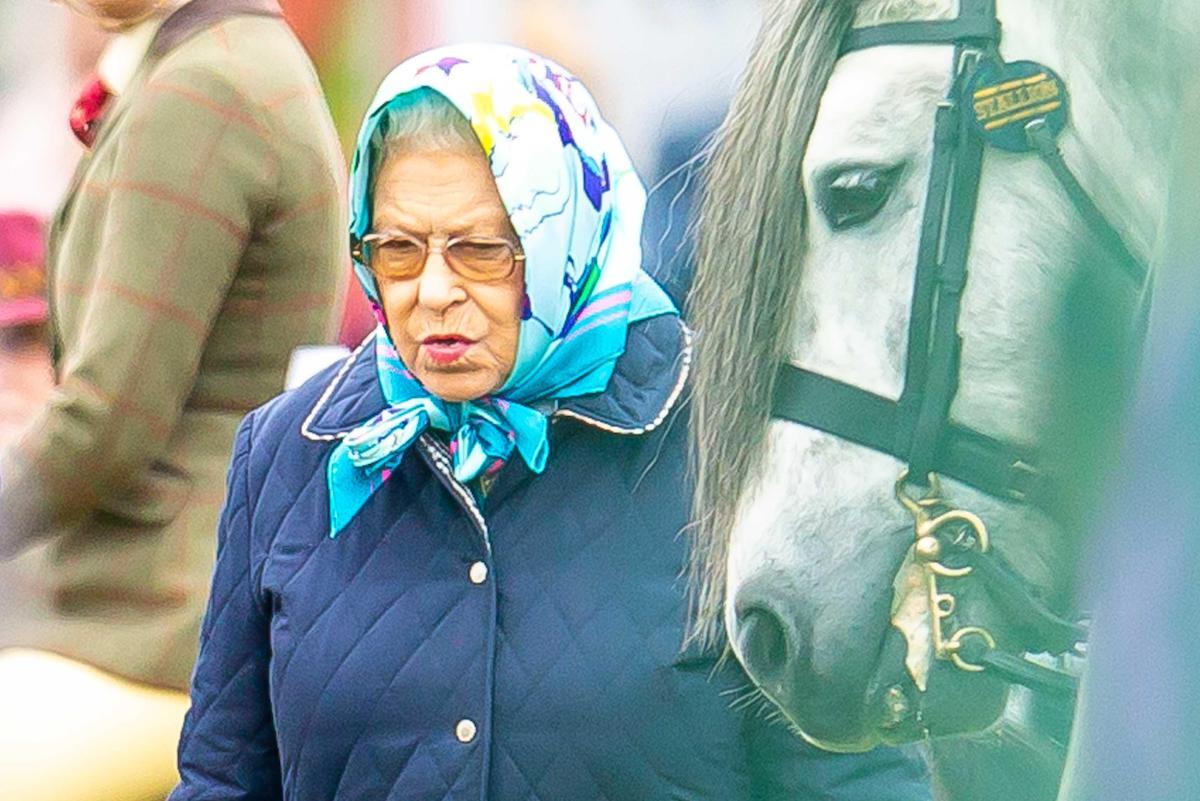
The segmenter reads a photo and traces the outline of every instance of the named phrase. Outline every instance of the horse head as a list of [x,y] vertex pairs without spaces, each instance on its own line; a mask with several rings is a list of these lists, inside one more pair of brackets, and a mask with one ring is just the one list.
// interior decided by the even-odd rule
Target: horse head
[[[1161,214],[1171,71],[1163,37],[1170,9],[1106,1],[1104,11],[1067,2],[942,0],[785,0],[770,11],[739,93],[710,155],[691,308],[701,338],[693,421],[699,514],[693,569],[698,637],[713,636],[722,621],[733,651],[759,688],[808,740],[837,751],[985,728],[1002,712],[1009,681],[977,662],[987,652],[1018,654],[1042,649],[999,590],[965,562],[987,549],[1043,608],[1067,616],[1083,529],[1110,450],[1134,352],[1143,286],[1133,265],[1147,259]],[[781,362],[815,377],[796,406],[823,404],[816,419],[780,412]],[[951,272],[957,247],[965,277],[948,328],[935,332],[952,289],[921,289]],[[979,478],[991,447],[1014,478]],[[987,446],[946,456],[956,431]],[[959,192],[934,208],[941,183]],[[952,136],[961,150],[947,163],[943,146]],[[962,341],[939,356],[947,330]],[[958,546],[965,561],[954,564],[941,550]],[[980,148],[974,164],[961,148]],[[965,19],[984,7],[986,20]]]

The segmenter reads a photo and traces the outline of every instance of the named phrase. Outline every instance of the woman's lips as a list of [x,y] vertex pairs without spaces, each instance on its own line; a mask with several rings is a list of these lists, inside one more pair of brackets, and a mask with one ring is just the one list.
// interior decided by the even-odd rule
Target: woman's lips
[[421,348],[429,359],[438,364],[448,365],[462,358],[471,346],[475,344],[474,340],[458,335],[427,336],[421,343]]

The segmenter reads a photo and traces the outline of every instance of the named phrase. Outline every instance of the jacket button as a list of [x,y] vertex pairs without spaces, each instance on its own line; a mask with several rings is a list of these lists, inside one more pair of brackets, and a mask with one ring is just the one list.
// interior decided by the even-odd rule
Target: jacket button
[[474,739],[477,733],[477,727],[475,723],[469,719],[462,719],[456,724],[455,731],[456,738],[462,743],[469,743]]
[[486,581],[488,574],[488,569],[486,564],[481,561],[476,561],[471,564],[469,570],[469,578],[472,584],[481,585]]

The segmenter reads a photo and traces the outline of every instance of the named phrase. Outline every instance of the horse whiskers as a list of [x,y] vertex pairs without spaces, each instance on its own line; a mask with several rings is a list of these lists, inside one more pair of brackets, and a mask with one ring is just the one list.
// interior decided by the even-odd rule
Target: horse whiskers
[[737,696],[730,702],[730,708],[736,711],[750,714],[756,719],[763,721],[769,724],[784,723],[790,727],[795,728],[775,703],[771,701],[759,687],[752,684],[721,691],[722,696]]
[[719,694],[724,697],[735,696],[730,704],[730,709],[740,710],[745,708],[757,695],[761,695],[761,689],[752,684],[746,684],[740,686],[722,690]]

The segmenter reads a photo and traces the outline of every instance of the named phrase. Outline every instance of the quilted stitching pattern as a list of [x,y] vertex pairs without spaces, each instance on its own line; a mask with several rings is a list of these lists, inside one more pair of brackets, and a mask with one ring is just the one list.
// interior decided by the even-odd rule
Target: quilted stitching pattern
[[[239,433],[210,608],[181,753],[184,782],[171,801],[226,799],[309,801],[336,799],[486,800],[797,799],[927,799],[924,766],[894,750],[850,758],[819,754],[786,732],[730,708],[728,694],[745,680],[734,667],[679,660],[686,598],[679,580],[686,541],[677,535],[685,520],[684,425],[680,418],[645,436],[616,436],[568,418],[553,426],[553,471],[535,478],[518,461],[504,468],[485,508],[492,548],[427,459],[414,450],[338,539],[327,538],[324,461],[332,445],[300,436],[298,427],[324,387],[319,381],[254,413]],[[479,734],[464,745],[453,734],[461,717],[476,722]],[[467,580],[470,563],[486,560],[490,575],[482,586]],[[365,362],[346,375],[345,387],[361,386]],[[643,355],[651,361],[672,360],[667,345]],[[361,410],[361,399],[333,399],[340,408]]]

